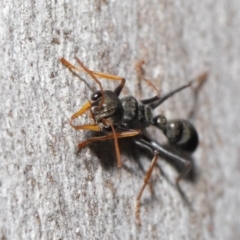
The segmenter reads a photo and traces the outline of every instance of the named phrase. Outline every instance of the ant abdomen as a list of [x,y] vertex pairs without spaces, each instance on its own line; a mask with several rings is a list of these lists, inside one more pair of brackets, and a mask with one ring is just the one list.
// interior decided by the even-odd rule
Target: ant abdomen
[[195,128],[189,121],[181,119],[171,120],[168,121],[165,116],[161,115],[159,115],[153,118],[153,125],[157,127],[162,130],[162,131],[167,138],[170,144],[175,146],[185,151],[192,152],[194,152],[198,145],[198,136],[197,132]]

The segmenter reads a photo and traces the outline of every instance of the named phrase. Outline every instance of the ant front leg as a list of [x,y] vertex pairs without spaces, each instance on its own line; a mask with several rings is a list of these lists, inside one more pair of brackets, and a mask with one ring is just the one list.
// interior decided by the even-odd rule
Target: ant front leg
[[174,160],[183,164],[184,168],[184,169],[176,179],[176,184],[178,189],[180,188],[179,185],[180,180],[184,178],[189,172],[191,170],[192,166],[191,162],[169,151],[164,148],[159,144],[156,142],[149,139],[145,136],[144,135],[144,139],[142,138],[137,138],[135,141],[135,142],[138,146],[151,152],[154,153],[154,151],[156,151],[160,154],[166,157]]
[[[82,142],[78,145],[79,150],[85,147],[89,144],[93,142],[99,141],[103,141],[111,139],[117,139],[122,138],[133,137],[138,135],[142,132],[139,130],[128,130],[130,131],[120,132],[114,132],[107,135],[97,137],[93,137],[86,140]],[[121,167],[122,165],[121,157],[120,156],[120,152],[118,148],[118,144],[115,144],[115,148],[117,157],[117,161],[118,167]]]

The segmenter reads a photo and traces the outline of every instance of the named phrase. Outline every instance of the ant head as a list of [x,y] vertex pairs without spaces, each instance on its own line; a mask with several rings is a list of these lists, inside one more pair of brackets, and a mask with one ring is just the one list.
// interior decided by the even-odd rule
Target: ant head
[[109,129],[109,121],[113,126],[117,126],[122,123],[123,113],[124,113],[122,104],[120,100],[117,95],[113,92],[108,90],[104,91],[98,91],[94,92],[91,96],[91,110],[92,116],[96,123],[97,124],[98,124],[101,129]]

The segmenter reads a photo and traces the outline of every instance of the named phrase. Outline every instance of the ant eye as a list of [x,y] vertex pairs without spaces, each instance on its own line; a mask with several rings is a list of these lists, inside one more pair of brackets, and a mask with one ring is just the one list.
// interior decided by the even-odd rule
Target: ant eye
[[102,98],[102,92],[101,91],[98,91],[94,92],[91,96],[91,100],[94,101],[98,100],[101,96]]

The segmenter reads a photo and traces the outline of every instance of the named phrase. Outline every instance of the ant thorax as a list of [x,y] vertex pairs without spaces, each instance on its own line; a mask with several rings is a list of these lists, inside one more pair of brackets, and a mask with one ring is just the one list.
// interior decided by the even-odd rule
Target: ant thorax
[[139,129],[144,129],[150,125],[152,120],[152,111],[150,107],[146,105],[145,105],[132,96],[127,96],[120,99],[124,110],[124,113],[122,122],[122,126],[125,127],[132,129],[136,128]]

